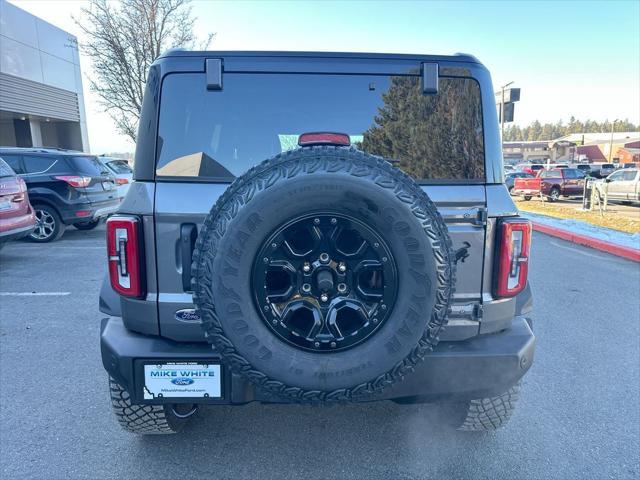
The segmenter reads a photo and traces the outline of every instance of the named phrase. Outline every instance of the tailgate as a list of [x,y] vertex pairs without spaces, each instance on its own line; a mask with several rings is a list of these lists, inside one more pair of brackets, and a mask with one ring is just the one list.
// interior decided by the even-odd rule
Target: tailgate
[[538,192],[540,191],[541,179],[537,178],[516,178],[514,182],[514,191]]
[[[161,335],[177,340],[204,341],[203,333],[198,321],[186,313],[194,307],[189,286],[189,262],[183,262],[183,242],[190,242],[190,228],[199,229],[211,207],[229,185],[223,184],[164,182],[156,184],[155,221],[159,327]],[[479,331],[478,314],[482,299],[482,287],[486,221],[486,207],[485,187],[481,185],[442,186],[434,185],[423,187],[438,208],[446,223],[453,243],[453,248],[465,259],[457,263],[457,280],[450,323],[441,339],[455,339],[459,336],[474,335]]]

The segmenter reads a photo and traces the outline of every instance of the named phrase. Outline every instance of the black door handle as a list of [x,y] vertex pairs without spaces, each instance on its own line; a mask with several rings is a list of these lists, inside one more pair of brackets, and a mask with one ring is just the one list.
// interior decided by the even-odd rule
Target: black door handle
[[195,224],[182,224],[180,231],[180,250],[182,270],[182,284],[184,292],[191,291],[191,265],[193,252],[197,235],[197,228]]

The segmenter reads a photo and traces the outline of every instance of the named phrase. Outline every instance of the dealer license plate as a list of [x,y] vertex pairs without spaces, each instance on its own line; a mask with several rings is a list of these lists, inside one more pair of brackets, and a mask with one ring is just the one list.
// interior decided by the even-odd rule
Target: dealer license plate
[[170,362],[172,363],[150,364],[144,364],[144,400],[151,400],[161,398],[221,398],[221,369],[220,365],[191,362]]

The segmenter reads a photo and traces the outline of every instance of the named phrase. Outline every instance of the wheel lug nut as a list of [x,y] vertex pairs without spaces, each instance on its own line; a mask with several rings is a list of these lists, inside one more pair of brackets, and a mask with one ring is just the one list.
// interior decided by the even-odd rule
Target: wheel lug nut
[[320,343],[319,342],[315,342],[314,345],[316,348],[320,346]]
[[343,293],[345,293],[347,290],[347,285],[343,283],[339,283],[337,287],[338,292]]
[[303,266],[303,272],[307,273],[310,272],[311,268],[309,264],[307,263],[306,262]]
[[270,307],[267,305],[266,304],[263,308],[264,311],[267,312],[269,311]]
[[331,342],[330,345],[333,349],[334,348],[336,347],[336,342]]
[[380,246],[378,242],[376,242],[373,244],[374,248],[379,248],[379,246]]
[[319,218],[315,218],[314,220],[314,224],[317,225],[321,224],[320,223],[320,219]]
[[389,261],[388,260],[388,258],[386,257],[382,257],[382,261],[385,262]]
[[278,322],[277,319],[273,319],[272,322],[273,325],[277,325]]
[[311,291],[311,285],[307,283],[306,283],[302,285],[302,288],[303,292],[308,293]]
[[322,263],[328,263],[330,259],[329,254],[325,253],[321,253],[319,258]]
[[337,220],[336,218],[332,218],[331,220],[331,224],[333,225],[337,224]]
[[387,308],[387,306],[383,304],[384,305],[381,305],[382,310],[386,310]]
[[266,263],[264,264],[269,263],[269,259],[268,257],[264,257],[263,260],[263,262]]
[[273,249],[277,248],[277,242],[276,244],[275,242],[271,244],[271,246]]
[[347,269],[345,264],[344,263],[340,263],[338,267],[338,270],[343,273],[347,270],[345,269]]
[[327,302],[329,298],[327,294],[326,293],[322,293],[324,294],[321,294],[320,298],[322,302]]

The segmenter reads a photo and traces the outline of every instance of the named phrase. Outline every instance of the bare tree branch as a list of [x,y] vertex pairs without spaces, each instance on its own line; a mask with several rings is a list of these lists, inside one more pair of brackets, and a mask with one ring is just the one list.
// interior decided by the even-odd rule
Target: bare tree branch
[[90,89],[99,95],[101,104],[113,119],[119,132],[129,137],[135,142],[145,86],[150,65],[161,53],[171,48],[206,49],[215,35],[210,33],[204,40],[199,40],[193,31],[195,22],[189,0],[122,0],[116,3],[105,0],[90,0],[90,5],[82,10],[82,19],[73,19],[87,36],[87,42],[81,46],[91,59],[95,77],[89,81]]

